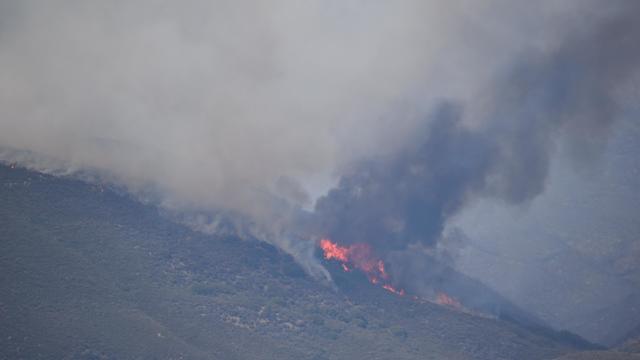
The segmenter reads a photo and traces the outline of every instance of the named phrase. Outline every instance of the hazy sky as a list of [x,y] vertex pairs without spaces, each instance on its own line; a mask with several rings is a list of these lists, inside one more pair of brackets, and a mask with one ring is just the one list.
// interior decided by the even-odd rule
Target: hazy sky
[[[582,27],[604,15],[587,9],[583,1],[545,1],[530,5],[526,2],[496,1],[408,1],[388,2],[366,1],[256,1],[174,1],[57,1],[0,1],[0,146],[28,150],[63,161],[66,167],[100,169],[132,188],[150,185],[162,191],[171,203],[186,203],[209,207],[229,207],[248,212],[260,211],[254,194],[273,190],[282,176],[300,183],[315,196],[338,178],[341,169],[357,158],[394,151],[425,119],[433,103],[446,97],[470,104],[515,57],[551,50],[563,32]],[[283,192],[304,203],[305,197],[295,189]]]

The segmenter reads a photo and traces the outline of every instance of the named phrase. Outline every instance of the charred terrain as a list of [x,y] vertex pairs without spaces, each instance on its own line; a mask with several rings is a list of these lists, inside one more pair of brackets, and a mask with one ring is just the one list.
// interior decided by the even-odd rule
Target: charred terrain
[[[569,354],[599,348],[570,333],[555,331],[541,325],[513,318],[525,313],[514,306],[502,316],[483,314],[395,294],[369,284],[361,274],[343,272],[335,262],[325,262],[335,279],[335,289],[311,278],[288,256],[267,243],[228,235],[208,236],[195,232],[164,217],[155,207],[142,204],[111,188],[5,166],[0,166],[1,229],[0,358],[13,359],[61,358],[84,359],[157,358],[277,359],[551,359],[562,356],[568,359],[606,358],[601,353]],[[631,333],[630,340],[619,351],[639,351]],[[606,356],[625,356],[635,358],[629,353],[612,353]]]

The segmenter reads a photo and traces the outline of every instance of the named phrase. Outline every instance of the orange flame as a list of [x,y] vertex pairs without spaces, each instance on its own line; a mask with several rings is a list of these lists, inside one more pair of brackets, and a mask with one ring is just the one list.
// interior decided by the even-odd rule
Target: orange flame
[[398,295],[405,295],[404,289],[397,289],[388,282],[389,276],[385,269],[385,265],[383,261],[375,258],[369,245],[364,243],[353,244],[347,247],[341,246],[327,239],[322,239],[319,244],[323,252],[324,259],[339,261],[344,271],[348,272],[353,269],[357,269],[365,273],[372,284],[379,284],[386,290]]
[[386,284],[381,287],[384,288],[386,290],[401,296],[404,296],[405,294],[405,293],[404,289],[399,289],[399,290],[388,284]]
[[331,241],[323,238],[320,242],[320,246],[324,252],[324,258],[328,260],[334,259],[339,261],[345,263],[349,261],[348,259],[349,249],[344,247],[339,246]]
[[462,304],[456,299],[440,291],[437,295],[436,299],[436,303],[454,308],[459,310],[462,309]]

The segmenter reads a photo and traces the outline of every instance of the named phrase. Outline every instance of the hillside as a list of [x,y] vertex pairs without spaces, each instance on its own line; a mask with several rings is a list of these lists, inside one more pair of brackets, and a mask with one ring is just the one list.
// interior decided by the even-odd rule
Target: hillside
[[640,185],[640,124],[634,116],[619,122],[602,157],[589,168],[578,171],[561,160],[556,161],[545,192],[523,211],[486,203],[471,210],[466,216],[466,226],[461,225],[473,243],[458,262],[459,269],[475,276],[550,324],[567,328],[594,342],[614,347],[626,339],[628,333],[640,324],[640,251],[638,211],[640,207],[640,193],[636,190]]
[[640,325],[627,334],[627,335],[624,341],[617,347],[623,351],[625,351],[640,354]]
[[601,350],[580,352],[568,354],[558,358],[557,360],[640,360],[640,338],[634,338],[615,348],[605,351]]
[[640,359],[640,354],[633,354],[624,352],[610,351],[592,351],[586,352],[577,353],[566,355],[556,359],[557,360],[636,360]]
[[630,339],[618,348],[620,348],[622,352],[623,351],[628,352],[635,353],[640,355],[640,337],[636,338]]
[[194,232],[163,217],[154,207],[143,205],[107,187],[0,165],[0,268],[0,358],[23,359],[54,358],[79,359],[178,358],[191,359],[550,359],[578,350],[583,342],[569,334],[556,333],[544,328],[526,328],[514,322],[473,315],[431,303],[394,295],[353,278],[343,280],[359,284],[349,289],[332,289],[308,277],[290,257],[268,244],[255,240],[241,240],[233,236],[213,237]]

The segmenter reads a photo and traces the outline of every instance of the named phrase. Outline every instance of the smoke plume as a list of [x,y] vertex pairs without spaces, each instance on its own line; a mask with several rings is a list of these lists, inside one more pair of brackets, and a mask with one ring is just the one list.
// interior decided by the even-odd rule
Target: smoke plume
[[[298,239],[328,235],[343,243],[368,242],[379,254],[416,244],[434,246],[448,221],[473,199],[489,195],[518,205],[542,192],[554,148],[561,141],[577,159],[591,159],[605,143],[607,131],[623,106],[625,84],[638,75],[640,5],[634,1],[536,1],[437,1],[411,0],[394,2],[350,1],[167,1],[60,1],[53,3],[26,1],[0,1],[0,156],[43,171],[94,171],[135,193],[152,191],[166,208],[205,211],[229,210],[247,217],[260,228],[260,236],[285,248],[310,269],[314,243]],[[301,220],[289,214],[300,214],[313,232],[293,237],[292,222]],[[313,215],[299,211],[338,180],[338,186],[317,201]],[[209,229],[215,221],[205,218],[197,225]]]
[[443,101],[430,116],[424,128],[418,130],[405,147],[390,155],[360,161],[342,177],[338,186],[317,202],[316,210],[320,227],[326,236],[344,243],[370,243],[380,254],[405,250],[414,245],[432,248],[441,237],[447,222],[476,197],[494,197],[511,204],[526,203],[544,190],[552,154],[560,141],[564,143],[571,154],[582,161],[593,157],[603,147],[612,124],[622,107],[617,96],[626,82],[638,74],[640,67],[640,24],[635,20],[640,11],[638,2],[615,2],[619,7],[610,15],[589,27],[570,32],[548,51],[535,51],[515,60],[508,70],[498,76],[476,103],[470,105],[454,101]]

